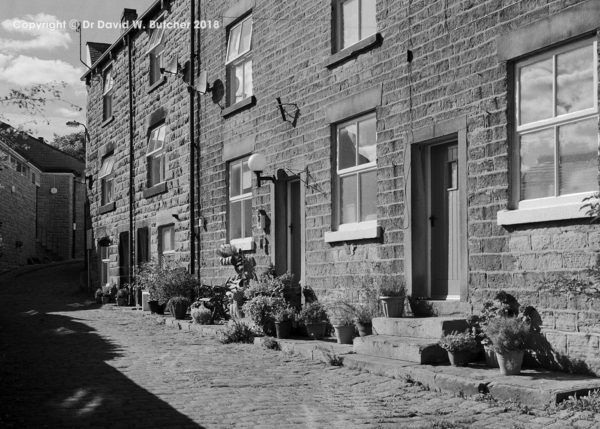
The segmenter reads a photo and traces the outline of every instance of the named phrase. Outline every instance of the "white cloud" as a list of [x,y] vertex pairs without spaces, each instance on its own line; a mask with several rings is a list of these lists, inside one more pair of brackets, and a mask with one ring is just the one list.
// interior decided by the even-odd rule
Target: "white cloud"
[[56,109],[56,114],[62,117],[70,119],[76,118],[80,118],[82,116],[81,111],[75,111],[75,110],[64,107],[60,107]]
[[35,57],[31,57],[22,55],[16,56],[12,55],[0,54],[0,80],[14,85],[23,86],[48,83],[55,81],[61,81],[67,84],[76,86],[83,85],[79,77],[84,73],[81,69],[61,60],[45,60]]
[[23,18],[17,18],[7,19],[1,22],[0,26],[7,32],[28,37],[27,39],[12,39],[0,38],[0,50],[11,52],[39,49],[42,50],[49,50],[57,48],[67,48],[71,42],[71,37],[68,32],[64,21],[59,21],[55,16],[43,13],[39,13],[35,15],[27,15]]

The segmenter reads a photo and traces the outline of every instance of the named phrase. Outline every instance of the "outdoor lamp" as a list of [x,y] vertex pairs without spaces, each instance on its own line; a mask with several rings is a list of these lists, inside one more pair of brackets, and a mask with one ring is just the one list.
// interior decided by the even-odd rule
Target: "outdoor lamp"
[[248,168],[256,174],[257,182],[257,186],[260,187],[263,180],[267,180],[275,183],[275,176],[262,176],[261,173],[265,168],[267,164],[266,158],[263,154],[259,153],[255,153],[249,157],[248,162]]

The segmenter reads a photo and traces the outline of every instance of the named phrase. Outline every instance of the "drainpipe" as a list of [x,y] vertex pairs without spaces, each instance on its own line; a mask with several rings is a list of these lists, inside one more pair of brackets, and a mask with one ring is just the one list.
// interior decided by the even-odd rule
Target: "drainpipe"
[[195,0],[191,0],[190,11],[190,80],[188,88],[189,95],[190,121],[190,127],[189,131],[190,137],[190,186],[189,190],[190,198],[189,228],[190,246],[190,273],[195,274],[195,251],[196,247],[195,228],[195,192],[196,188],[195,181],[195,140],[194,101],[195,90],[194,87],[195,61],[195,30],[194,26],[195,18]]
[[77,182],[75,173],[72,173],[72,220],[71,224],[72,234],[71,259],[75,259],[76,247],[76,232],[77,234],[76,227],[76,188]]
[[[197,236],[198,241],[197,246],[197,257],[198,265],[197,274],[198,284],[201,284],[201,245],[202,243],[200,237],[202,227],[198,223]],[[198,132],[197,161],[197,187],[199,190],[201,186],[200,177],[201,142],[201,129],[199,128]],[[202,126],[201,121],[201,117],[202,100],[199,96],[196,101],[197,106],[198,122],[197,122],[200,128]],[[198,34],[198,42],[197,55],[199,64],[201,60],[200,53],[201,55],[201,30]],[[201,7],[201,0],[198,0],[198,14],[197,16],[198,20],[202,20]],[[200,214],[201,205],[200,198],[200,192],[198,198],[198,214]]]
[[127,36],[128,54],[128,78],[129,100],[129,185],[129,253],[128,276],[129,283],[133,280],[134,257],[134,173],[134,143],[133,92],[133,76],[132,53],[132,38],[131,33]]

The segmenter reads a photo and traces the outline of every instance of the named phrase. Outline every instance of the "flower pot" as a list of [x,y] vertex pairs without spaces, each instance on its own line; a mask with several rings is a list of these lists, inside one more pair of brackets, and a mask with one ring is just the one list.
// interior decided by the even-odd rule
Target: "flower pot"
[[465,366],[471,361],[472,355],[472,351],[456,351],[454,352],[448,351],[448,355],[451,366]]
[[336,337],[339,344],[352,344],[354,335],[354,325],[333,325],[335,332]]
[[380,296],[379,298],[382,304],[383,313],[385,317],[392,318],[397,318],[403,316],[404,306],[404,296]]
[[169,307],[169,309],[175,319],[180,320],[186,319],[185,318],[187,313],[188,305],[185,303],[171,303]]
[[158,301],[148,301],[148,303],[151,313],[156,314],[160,314],[160,315],[164,314],[164,312],[165,304],[161,305],[159,305]]
[[290,338],[292,326],[292,321],[285,321],[283,322],[275,322],[276,335],[278,339]]
[[372,335],[372,323],[368,323],[362,324],[364,323],[358,323],[356,324],[359,334],[359,336],[362,337],[370,335]]
[[324,322],[319,322],[315,323],[306,323],[306,329],[309,336],[310,337],[314,339],[319,339],[324,337],[325,335],[326,327],[326,323]]
[[106,304],[110,303],[110,296],[102,296],[102,304]]
[[490,347],[486,345],[484,345],[484,354],[487,367],[488,366],[492,368],[497,368],[499,367],[496,352]]
[[513,350],[500,353],[496,353],[501,375],[516,375],[520,374],[522,364],[524,355],[524,350]]
[[126,297],[117,297],[117,305],[120,306],[127,306],[128,302],[128,298]]

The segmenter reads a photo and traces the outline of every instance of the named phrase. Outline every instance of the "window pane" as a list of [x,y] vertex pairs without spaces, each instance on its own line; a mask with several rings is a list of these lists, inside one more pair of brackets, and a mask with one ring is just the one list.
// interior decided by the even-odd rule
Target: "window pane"
[[350,175],[352,176],[340,177],[340,223],[352,223],[358,221],[357,216],[357,175]]
[[359,0],[346,0],[342,6],[342,22],[343,32],[342,49],[356,43],[360,40],[358,24],[359,20]]
[[160,171],[159,182],[164,182],[166,179],[166,157],[164,151],[158,155],[158,161],[160,165],[159,170]]
[[244,232],[243,237],[252,237],[252,198],[247,199],[243,200],[242,205],[243,203],[244,217]]
[[553,85],[552,58],[535,63],[521,68],[519,81],[520,93],[519,102],[520,124],[523,124],[552,117],[553,113],[553,98],[552,89]]
[[371,35],[375,34],[377,30],[376,17],[376,0],[361,0],[361,32],[360,36],[362,40],[363,39]]
[[375,170],[364,173],[360,175],[360,221],[368,221],[377,219],[377,171]]
[[242,238],[241,221],[241,214],[242,206],[241,208],[242,201],[237,201],[235,202],[230,202],[229,223],[230,239]]
[[174,227],[172,226],[161,227],[162,252],[170,251],[174,250]]
[[227,62],[228,62],[238,57],[240,37],[241,30],[241,26],[238,24],[230,31],[228,43]]
[[161,173],[162,168],[159,155],[155,156],[151,156],[149,159],[150,163],[150,186],[153,186],[161,182]]
[[252,69],[252,60],[250,60],[244,63],[244,93],[243,98],[245,98],[250,97],[253,93]]
[[557,115],[563,114],[587,108],[593,107],[594,95],[594,90],[593,79],[594,81],[593,45],[582,47],[577,49],[557,56]]
[[230,197],[234,197],[241,194],[240,183],[241,185],[241,166],[240,162],[230,163]]
[[338,169],[341,170],[346,168],[356,166],[356,150],[357,128],[356,124],[351,124],[339,129],[338,161]]
[[242,163],[243,168],[242,179],[242,193],[246,193],[251,192],[252,180],[252,173],[249,168],[247,160]]
[[243,85],[244,71],[244,63],[235,66],[235,75],[234,79],[233,86],[235,97],[235,102],[238,102],[244,99],[244,89]]
[[528,134],[521,136],[520,143],[521,169],[521,200],[554,196],[554,129],[547,129],[542,131]]
[[559,171],[560,195],[598,190],[598,131],[597,118],[593,118],[559,127],[559,142],[560,158]]
[[251,45],[252,29],[252,19],[251,17],[246,20],[242,23],[241,42],[239,52],[241,54],[246,52],[250,49]]
[[370,118],[370,119],[358,123],[359,131],[358,165],[376,161],[376,118]]

